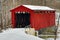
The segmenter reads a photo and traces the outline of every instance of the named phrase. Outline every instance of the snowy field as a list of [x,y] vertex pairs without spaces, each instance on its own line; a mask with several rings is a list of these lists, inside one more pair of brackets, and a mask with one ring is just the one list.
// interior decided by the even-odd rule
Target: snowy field
[[[53,38],[46,38],[48,39],[44,39],[47,40],[56,40]],[[60,40],[60,38],[55,39],[58,40]]]
[[[25,33],[25,28],[16,28],[14,29],[10,28],[6,30],[2,30],[4,31],[1,33],[0,34],[0,40],[54,40],[54,38],[50,38],[44,39],[31,35]],[[58,40],[60,40],[60,38],[55,39]]]
[[23,28],[17,28],[19,29],[15,28],[16,29],[9,28],[11,29],[3,30],[2,34],[1,32],[0,35],[0,40],[44,40],[44,39],[36,37],[37,36],[30,35],[25,33],[25,29]]

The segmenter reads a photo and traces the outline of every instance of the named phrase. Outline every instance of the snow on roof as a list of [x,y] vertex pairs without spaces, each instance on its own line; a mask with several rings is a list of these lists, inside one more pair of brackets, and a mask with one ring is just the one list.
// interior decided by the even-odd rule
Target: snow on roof
[[41,6],[29,5],[22,5],[33,10],[55,10],[51,8],[46,6]]
[[3,30],[5,32],[0,33],[0,40],[44,40],[44,39],[31,35],[25,33],[25,28],[17,28],[13,29],[9,28],[11,29]]

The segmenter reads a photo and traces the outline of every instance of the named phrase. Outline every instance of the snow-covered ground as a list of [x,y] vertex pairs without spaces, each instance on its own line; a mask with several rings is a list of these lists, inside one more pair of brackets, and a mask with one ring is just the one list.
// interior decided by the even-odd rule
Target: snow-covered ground
[[[47,40],[55,40],[54,38],[46,38],[48,39],[44,39]],[[59,40],[60,40],[60,38],[56,38],[56,40]]]
[[2,34],[1,32],[0,35],[0,40],[44,40],[44,39],[36,37],[37,36],[30,35],[25,33],[25,29],[23,28],[14,28],[16,29],[9,28],[11,29],[3,30]]

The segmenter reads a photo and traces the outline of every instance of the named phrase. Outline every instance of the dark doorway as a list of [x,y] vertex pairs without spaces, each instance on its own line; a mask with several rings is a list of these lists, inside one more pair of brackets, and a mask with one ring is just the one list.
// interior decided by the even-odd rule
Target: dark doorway
[[16,13],[16,28],[24,28],[24,27],[29,25],[30,23],[30,14],[27,12],[19,12],[21,13]]

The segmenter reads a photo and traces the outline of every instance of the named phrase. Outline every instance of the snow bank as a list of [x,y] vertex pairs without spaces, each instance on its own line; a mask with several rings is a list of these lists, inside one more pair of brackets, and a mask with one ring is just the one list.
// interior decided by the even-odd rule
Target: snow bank
[[44,40],[44,39],[36,37],[37,36],[30,35],[25,33],[25,29],[23,28],[17,28],[19,29],[15,28],[17,29],[8,29],[2,33],[0,33],[0,40]]
[[[46,38],[48,39],[44,39],[47,40],[55,40],[54,38]],[[56,38],[56,40],[59,40],[60,40],[60,38]]]
[[55,39],[58,40],[60,40],[60,38]]
[[45,40],[54,40],[54,38],[48,38]]

